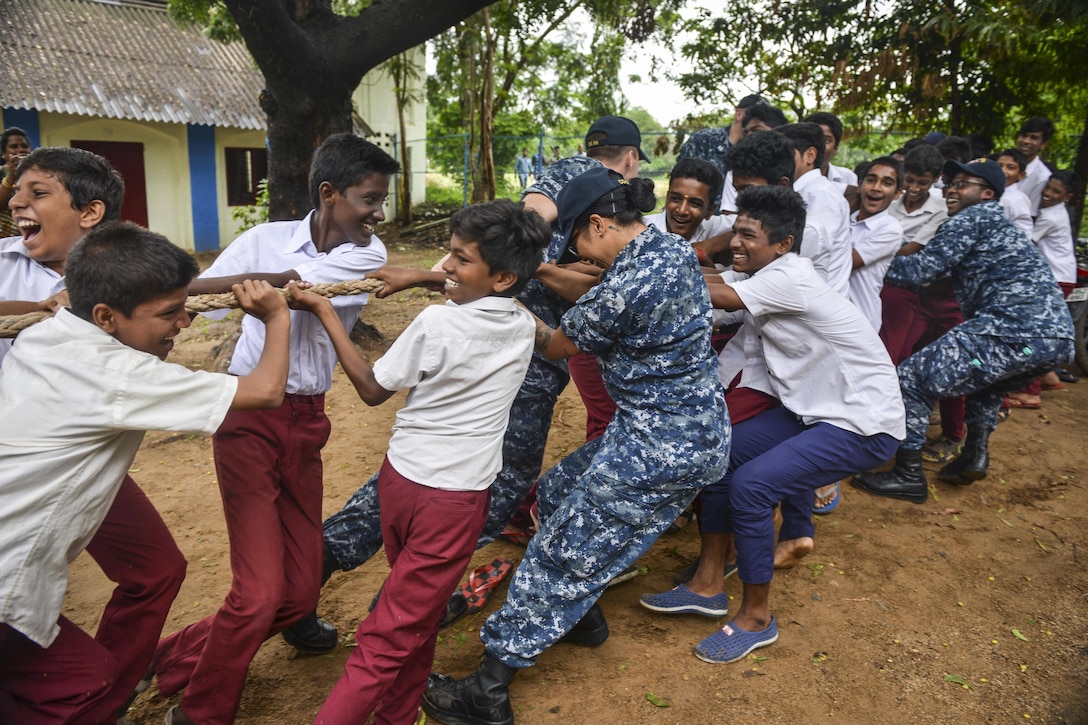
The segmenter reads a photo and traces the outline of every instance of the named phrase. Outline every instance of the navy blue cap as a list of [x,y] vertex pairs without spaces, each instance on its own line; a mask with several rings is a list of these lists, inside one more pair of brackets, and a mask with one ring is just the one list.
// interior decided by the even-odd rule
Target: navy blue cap
[[952,159],[946,161],[942,170],[944,175],[950,179],[961,172],[983,179],[995,192],[994,200],[1000,199],[1005,189],[1006,177],[1000,165],[995,161],[982,157],[964,164]]
[[565,249],[574,253],[574,259],[565,251],[559,262],[564,263],[577,260],[576,250],[571,249],[573,228],[577,219],[604,196],[628,182],[617,173],[603,166],[588,170],[572,179],[560,192],[556,201],[558,215],[557,222],[559,231],[566,241]]
[[[641,150],[641,133],[636,123],[628,118],[616,116],[604,116],[593,123],[587,133],[585,143],[587,149],[603,146],[632,146],[638,148],[640,160],[650,162],[649,157]],[[597,135],[592,141],[589,137]]]
[[936,145],[948,138],[947,134],[937,131],[929,132],[923,137],[925,142],[930,145]]

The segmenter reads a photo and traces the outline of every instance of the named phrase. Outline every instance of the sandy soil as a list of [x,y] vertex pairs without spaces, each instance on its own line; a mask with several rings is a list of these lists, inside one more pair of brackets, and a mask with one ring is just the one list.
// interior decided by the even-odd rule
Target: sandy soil
[[[871,723],[883,720],[916,723],[1088,723],[1088,491],[1086,487],[1088,380],[1046,394],[1042,411],[1018,411],[993,434],[990,477],[970,487],[953,488],[936,482],[929,502],[921,506],[875,498],[846,487],[840,509],[818,521],[816,549],[799,568],[775,576],[772,604],[780,625],[780,642],[730,666],[705,665],[691,654],[692,646],[723,622],[699,617],[657,615],[637,605],[640,593],[668,589],[673,574],[698,553],[699,539],[695,526],[662,538],[640,562],[642,576],[608,590],[601,600],[613,634],[594,650],[559,644],[513,681],[512,696],[520,725],[540,723]],[[157,506],[189,560],[188,576],[165,627],[169,633],[218,609],[230,581],[228,550],[208,438],[150,433],[131,470]],[[355,572],[336,574],[323,591],[320,609],[342,631],[342,647],[324,657],[299,656],[277,636],[265,644],[253,662],[237,722],[252,725],[309,723],[340,673],[356,626],[389,569],[381,554]],[[325,513],[333,513],[380,465],[400,395],[375,410],[361,403],[339,370],[327,404],[334,431],[325,453]],[[65,615],[92,632],[111,587],[86,554],[73,563]],[[482,649],[477,633],[485,615],[500,603],[505,586],[484,611],[442,632],[435,670],[460,675],[474,670]],[[551,465],[584,439],[584,412],[572,385],[559,400],[544,464]],[[378,328],[389,343],[422,306],[439,300],[420,291],[368,304],[362,318]],[[173,360],[194,367],[206,365],[211,349],[237,322],[197,323],[180,340]],[[134,723],[158,723],[171,703],[151,692],[140,697],[129,715]],[[401,264],[428,264],[438,256],[434,249],[392,248],[391,257]],[[475,554],[474,566],[501,555],[519,561],[524,549],[498,541]],[[372,360],[382,354],[382,342],[367,348]],[[739,598],[740,583],[732,578],[727,591]]]

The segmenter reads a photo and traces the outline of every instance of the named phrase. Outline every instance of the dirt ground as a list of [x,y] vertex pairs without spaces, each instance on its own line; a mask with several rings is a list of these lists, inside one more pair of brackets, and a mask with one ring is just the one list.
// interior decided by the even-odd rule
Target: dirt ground
[[[708,665],[692,656],[692,646],[724,622],[693,616],[663,616],[639,607],[639,594],[669,588],[673,574],[697,554],[700,541],[695,526],[662,538],[639,563],[642,576],[608,590],[600,600],[612,630],[609,640],[594,650],[559,644],[516,678],[511,689],[518,724],[867,723],[882,721],[921,723],[1088,723],[1088,444],[1088,379],[1047,394],[1043,410],[1018,411],[993,434],[990,477],[970,487],[954,488],[936,482],[925,506],[882,499],[845,488],[839,510],[817,521],[817,547],[802,567],[776,575],[771,600],[781,628],[778,643],[732,665]],[[228,549],[208,438],[150,433],[130,471],[158,507],[189,562],[188,576],[165,627],[167,634],[217,610],[230,584]],[[356,571],[336,574],[323,591],[320,611],[342,631],[342,646],[327,656],[300,656],[277,636],[265,644],[253,662],[237,721],[246,725],[309,724],[340,673],[353,641],[351,635],[389,569],[381,554]],[[401,394],[379,408],[367,408],[338,369],[327,404],[334,431],[325,452],[325,513],[333,513],[380,465]],[[477,633],[485,615],[501,603],[505,584],[485,611],[442,631],[434,669],[463,676],[475,668],[482,649]],[[112,586],[85,554],[73,563],[65,615],[92,632]],[[369,303],[362,316],[386,338],[366,350],[374,360],[423,305],[440,301],[437,296],[416,292]],[[572,385],[559,400],[544,465],[551,465],[584,440],[584,411]],[[172,360],[193,367],[206,366],[211,348],[233,324],[198,321],[179,340]],[[171,703],[151,691],[139,698],[128,716],[135,723],[159,723]],[[390,249],[394,263],[417,265],[438,259],[434,247]],[[501,555],[519,561],[524,549],[498,541],[475,554],[474,566]],[[726,583],[732,597],[740,597],[740,583],[734,578]]]

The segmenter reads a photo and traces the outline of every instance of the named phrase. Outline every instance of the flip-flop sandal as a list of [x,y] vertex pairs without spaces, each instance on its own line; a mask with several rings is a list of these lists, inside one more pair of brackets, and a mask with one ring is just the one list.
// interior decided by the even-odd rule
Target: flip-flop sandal
[[830,496],[817,497],[817,500],[821,498],[828,502],[821,506],[813,505],[812,513],[818,515],[827,515],[834,511],[840,503],[840,482],[834,483],[834,493]]
[[475,613],[483,608],[495,589],[510,572],[513,568],[514,563],[504,558],[496,558],[490,564],[476,568],[470,575],[466,584],[460,591],[467,604],[466,614]]
[[1047,391],[1051,391],[1064,389],[1065,385],[1061,382],[1053,384],[1042,384],[1042,390]]
[[1005,402],[1009,408],[1030,409],[1038,409],[1042,408],[1042,403],[1029,403],[1013,397],[1008,397]]
[[666,530],[666,534],[675,534],[680,532],[696,520],[696,514],[693,505],[689,505]]
[[508,525],[497,537],[509,543],[523,547],[527,547],[528,544],[533,535],[533,531],[523,530],[512,525]]

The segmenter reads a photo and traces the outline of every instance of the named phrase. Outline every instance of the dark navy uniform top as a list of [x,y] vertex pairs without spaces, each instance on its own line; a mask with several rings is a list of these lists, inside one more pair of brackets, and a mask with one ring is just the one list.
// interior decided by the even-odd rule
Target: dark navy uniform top
[[1047,263],[1034,244],[1006,218],[998,202],[986,201],[963,209],[944,222],[930,242],[917,254],[895,257],[885,278],[894,283],[909,285],[925,285],[947,274],[952,276],[957,300],[965,317],[975,333],[1006,338],[1074,338],[1072,322],[1061,292]]

